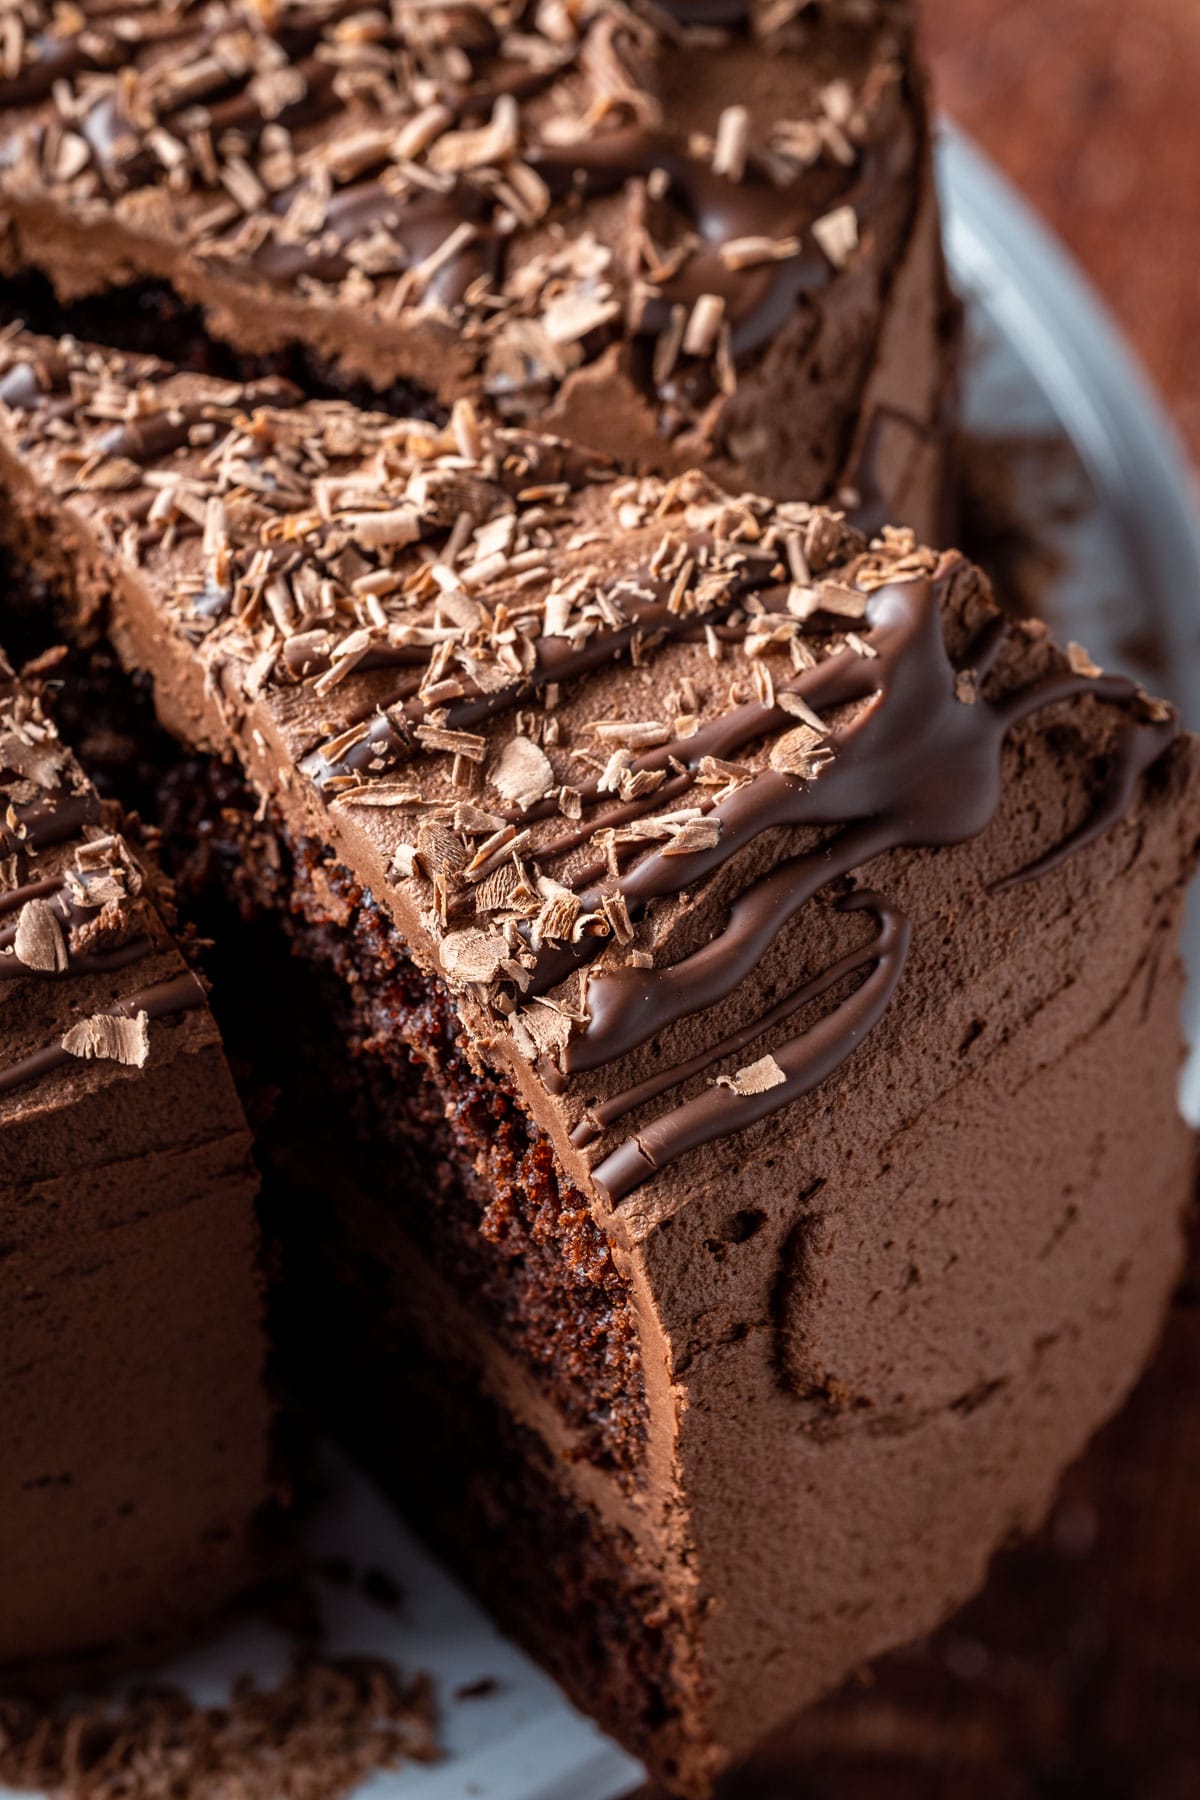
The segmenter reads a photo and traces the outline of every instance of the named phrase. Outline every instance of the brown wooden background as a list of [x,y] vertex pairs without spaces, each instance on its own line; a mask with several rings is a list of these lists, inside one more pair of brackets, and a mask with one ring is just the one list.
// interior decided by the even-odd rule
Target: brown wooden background
[[1018,183],[1083,263],[1135,343],[1200,460],[1200,0],[922,0],[939,99]]

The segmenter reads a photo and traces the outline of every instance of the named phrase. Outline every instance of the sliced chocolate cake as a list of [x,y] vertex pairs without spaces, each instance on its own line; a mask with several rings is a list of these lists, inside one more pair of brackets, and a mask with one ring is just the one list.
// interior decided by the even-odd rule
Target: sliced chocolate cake
[[283,1273],[277,1305],[285,1353],[328,1415],[571,1690],[679,1793],[703,1794],[723,1764],[874,1653],[923,1632],[978,1586],[993,1546],[1039,1518],[1065,1465],[1123,1396],[1152,1347],[1179,1262],[1192,1147],[1173,1100],[1180,1053],[1175,929],[1200,817],[1198,752],[1168,709],[997,610],[978,571],[890,529],[871,540],[812,505],[724,495],[702,475],[624,479],[561,441],[483,428],[464,402],[444,428],[183,374],[120,354],[8,334],[1,377],[0,466],[10,544],[78,621],[101,621],[128,668],[150,676],[160,717],[194,754],[166,781],[185,881],[223,884],[250,947],[235,1009],[284,1098],[262,1149],[282,1197],[268,1204]]
[[368,7],[355,0],[189,0],[169,8],[24,0],[15,8],[0,85],[0,268],[20,282],[38,270],[54,287],[16,296],[40,324],[229,375],[290,374],[328,393],[371,395],[402,415],[444,408],[463,396],[514,424],[536,423],[638,468],[668,473],[698,465],[730,487],[817,499],[844,493],[874,527],[890,519],[932,536],[940,519],[955,330],[944,281],[911,0],[552,0]]
[[205,1624],[257,1567],[256,1519],[270,1496],[268,1420],[251,1141],[201,983],[162,921],[170,890],[131,845],[113,805],[103,805],[31,693],[0,661],[0,1206],[0,1690],[48,1683],[151,1653]]

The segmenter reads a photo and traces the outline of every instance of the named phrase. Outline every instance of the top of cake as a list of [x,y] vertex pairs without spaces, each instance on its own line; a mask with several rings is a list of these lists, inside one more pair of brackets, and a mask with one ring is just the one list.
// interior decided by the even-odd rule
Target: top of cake
[[[163,922],[162,908],[170,899],[161,877],[137,854],[122,831],[118,808],[104,804],[45,714],[35,689],[21,683],[0,654],[0,790],[4,815],[0,835],[0,997],[9,1059],[0,1072],[0,1115],[10,1124],[18,1115],[52,1110],[174,1053],[172,1034],[156,1022],[206,1008],[205,989],[184,960]],[[216,1034],[208,1017],[196,1027],[206,1042]]]
[[1036,715],[1069,700],[1086,744],[1060,794],[987,841],[969,876],[973,895],[1049,869],[1113,822],[1177,731],[1173,714],[1029,625],[1005,624],[971,565],[889,530],[870,542],[828,510],[722,493],[699,475],[628,480],[556,440],[483,429],[466,403],[445,429],[302,400],[280,385],[228,386],[100,351],[10,333],[3,350],[4,458],[17,491],[48,488],[92,529],[94,550],[120,559],[118,635],[155,674],[161,708],[221,750],[232,746],[297,829],[327,842],[392,911],[418,959],[435,964],[454,992],[479,1054],[512,1066],[536,1112],[555,1118],[602,1202],[613,1206],[689,1153],[778,1113],[841,1067],[882,1015],[906,964],[913,879],[887,852],[951,847],[983,834],[1007,799],[1007,740],[1036,729]]
[[[69,8],[26,0],[8,13],[0,102],[7,115],[0,159],[0,200],[62,221],[62,243],[38,252],[64,293],[91,291],[97,273],[74,270],[66,236],[78,226],[106,231],[106,280],[128,280],[133,269],[174,280],[182,263],[245,284],[245,329],[253,334],[264,285],[324,309],[353,307],[369,325],[361,351],[381,387],[402,372],[450,399],[465,386],[511,420],[537,417],[585,367],[612,371],[618,347],[633,348],[638,401],[623,402],[629,432],[644,430],[637,406],[650,406],[661,438],[707,430],[736,390],[737,368],[845,286],[846,331],[856,338],[903,254],[922,165],[922,126],[908,90],[909,0],[760,0],[700,5],[649,0],[500,0],[373,9],[339,0],[286,0],[267,6],[223,0]],[[750,454],[758,426],[735,409],[721,431],[731,456]],[[387,346],[369,351],[370,331],[384,325]]]

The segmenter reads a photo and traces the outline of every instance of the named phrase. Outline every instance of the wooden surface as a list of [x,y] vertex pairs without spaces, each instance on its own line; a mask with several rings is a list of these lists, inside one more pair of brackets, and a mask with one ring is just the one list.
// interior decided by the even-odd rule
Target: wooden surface
[[1021,187],[1084,265],[1137,347],[1200,461],[1200,0],[921,0],[939,100]]

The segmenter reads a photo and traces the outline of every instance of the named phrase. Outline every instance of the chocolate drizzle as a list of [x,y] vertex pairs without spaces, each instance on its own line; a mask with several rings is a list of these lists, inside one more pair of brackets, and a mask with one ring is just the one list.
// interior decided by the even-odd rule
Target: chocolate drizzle
[[[138,991],[123,1000],[114,1002],[109,1009],[110,1015],[134,1021],[141,1013],[151,1020],[177,1015],[206,1006],[205,991],[198,978],[189,971]],[[79,1059],[59,1042],[43,1047],[0,1071],[0,1093],[5,1093]]]
[[[894,848],[959,844],[985,830],[1000,804],[1004,740],[1019,722],[1057,703],[1085,695],[1109,704],[1136,705],[1139,691],[1125,678],[1060,672],[995,700],[963,696],[945,648],[936,583],[921,579],[882,587],[869,600],[866,640],[877,653],[872,659],[845,652],[799,675],[787,686],[817,712],[854,709],[847,723],[829,727],[833,758],[811,782],[766,769],[713,810],[721,832],[713,847],[681,858],[652,849],[632,870],[581,896],[588,908],[619,892],[635,921],[653,901],[694,888],[770,828],[837,828],[820,846],[778,865],[738,896],[722,929],[702,948],[665,969],[622,968],[599,971],[587,982],[587,1024],[568,1041],[562,1064],[572,1074],[606,1067],[690,1014],[713,1007],[746,981],[783,929],[819,892]],[[716,1088],[660,1116],[600,1162],[592,1176],[609,1201],[622,1199],[653,1172],[703,1143],[742,1129],[808,1091],[847,1058],[882,1015],[902,970],[908,935],[897,914],[873,897],[853,900],[876,911],[882,926],[874,954],[858,952],[802,985],[787,1001],[728,1040],[729,1053],[758,1039],[795,1010],[866,964],[872,969],[860,988],[825,1020],[773,1052],[786,1079],[754,1096]],[[1106,830],[1125,809],[1139,775],[1165,751],[1178,729],[1171,717],[1129,721],[1120,733],[1106,787],[1093,812],[1064,841],[1001,885],[1039,876]],[[784,708],[762,706],[738,709],[671,753],[726,755],[794,722]],[[725,1050],[670,1068],[592,1112],[580,1139],[694,1076]],[[544,992],[603,948],[603,940],[585,937],[577,944],[548,946],[539,953],[531,992]],[[986,662],[996,645],[990,629],[966,662]]]
[[[746,550],[743,569],[729,580],[722,596],[700,612],[675,612],[668,606],[672,582],[644,567],[605,586],[604,595],[628,620],[624,625],[595,632],[582,643],[550,635],[536,640],[534,666],[525,678],[488,693],[468,678],[461,681],[462,695],[445,709],[446,728],[465,730],[526,704],[550,683],[571,681],[628,656],[634,646],[687,636],[699,623],[728,616],[752,592],[777,580],[778,559],[773,555],[756,558],[752,549]],[[378,773],[410,757],[420,749],[414,729],[429,715],[427,705],[418,695],[387,713],[377,714],[359,740],[332,757],[327,746],[310,753],[299,765],[320,790],[353,774]],[[428,651],[414,652],[399,648],[395,660],[428,662]],[[691,540],[694,549],[702,548],[699,538]]]
[[11,854],[16,851],[38,851],[65,841],[74,836],[86,825],[99,823],[102,815],[99,799],[93,792],[80,794],[59,794],[11,808],[10,823],[0,830],[0,854]]
[[[354,241],[371,232],[388,230],[404,253],[404,267],[410,268],[437,252],[458,225],[475,227],[474,239],[435,272],[424,291],[450,307],[457,306],[476,277],[497,272],[499,242],[490,224],[492,207],[482,194],[460,183],[447,192],[426,193],[399,201],[374,179],[341,189],[328,200],[322,233],[300,239],[271,238],[246,259],[255,271],[275,283],[289,283],[304,275],[327,283],[343,280],[353,265],[344,252]],[[273,207],[280,216],[287,210],[285,195]]]
[[[715,295],[724,300],[731,328],[730,353],[738,361],[748,358],[780,330],[802,295],[814,293],[830,283],[835,268],[811,237],[812,224],[831,206],[842,202],[866,210],[879,187],[873,171],[839,176],[834,184],[783,189],[750,172],[739,182],[714,172],[711,165],[686,153],[666,134],[637,127],[608,133],[564,149],[535,149],[528,158],[557,199],[602,195],[660,171],[667,178],[672,199],[684,209],[702,244],[677,276],[660,283],[641,311],[636,334],[656,338],[668,327],[674,306],[692,307],[703,295]],[[722,247],[737,239],[783,240],[800,238],[799,251],[783,260],[750,269],[732,270],[721,256]]]
[[[16,922],[0,926],[0,982],[24,978],[60,980],[84,974],[114,972],[149,955],[153,947],[148,937],[140,934],[110,949],[73,950],[68,937],[65,967],[60,970],[33,969],[21,962],[13,951],[18,936]],[[54,915],[68,930],[96,919],[96,909],[74,899],[66,891],[66,876],[32,881],[0,897],[0,918],[20,910],[28,900],[46,897]],[[94,871],[73,871],[73,877],[84,895],[90,882],[98,875],[109,875],[109,870]]]
[[829,1013],[773,1051],[782,1079],[756,1093],[717,1084],[653,1120],[607,1155],[592,1171],[593,1183],[610,1202],[626,1196],[664,1166],[693,1149],[738,1132],[809,1093],[835,1071],[878,1022],[889,1004],[904,968],[911,928],[904,915],[870,890],[861,890],[838,903],[841,910],[869,909],[877,918],[879,933],[861,950],[851,952],[776,1005],[769,1013],[707,1052],[617,1097],[603,1108],[604,1123],[614,1121],[658,1094],[704,1072],[725,1056],[732,1056],[865,967],[867,978]]

